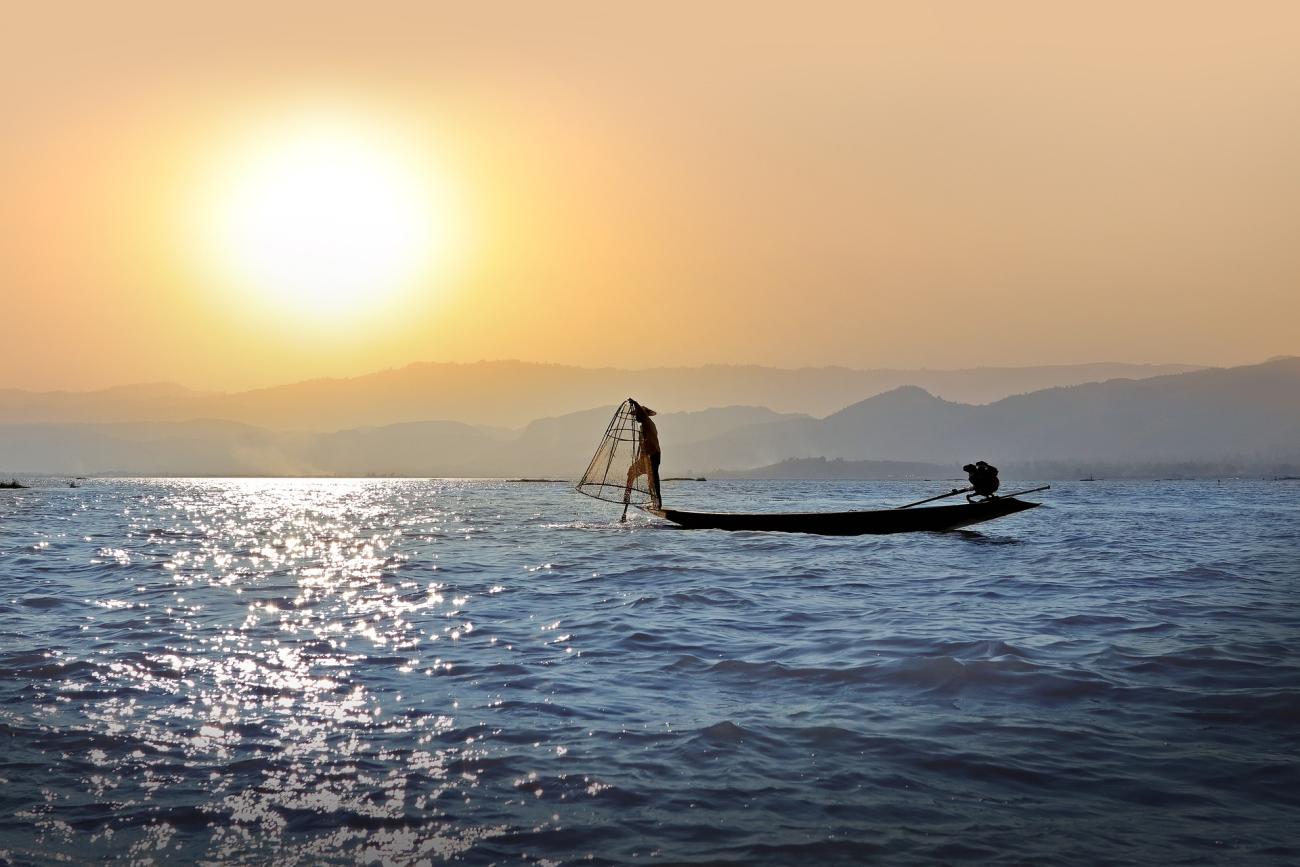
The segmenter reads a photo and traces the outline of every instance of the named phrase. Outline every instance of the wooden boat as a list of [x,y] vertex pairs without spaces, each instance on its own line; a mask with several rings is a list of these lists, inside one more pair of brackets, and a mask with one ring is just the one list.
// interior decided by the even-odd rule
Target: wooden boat
[[[659,490],[650,486],[656,464],[643,448],[643,430],[654,428],[646,416],[654,414],[629,397],[615,412],[587,468],[575,488],[580,494],[623,505],[622,524],[630,504],[687,529],[714,529],[732,531],[785,532],[847,536],[869,534],[953,530],[1038,507],[1038,503],[1025,502],[1015,498],[1051,488],[1047,485],[974,501],[970,500],[988,489],[972,477],[971,486],[955,489],[891,509],[865,511],[788,513],[710,513],[658,508]],[[963,504],[915,509],[911,508],[979,489]]]
[[667,509],[647,511],[688,529],[714,529],[732,531],[786,532],[844,536],[924,531],[947,531],[969,526],[1034,508],[1041,505],[1004,496],[978,502],[916,509],[901,508],[864,511],[793,513],[707,513]]

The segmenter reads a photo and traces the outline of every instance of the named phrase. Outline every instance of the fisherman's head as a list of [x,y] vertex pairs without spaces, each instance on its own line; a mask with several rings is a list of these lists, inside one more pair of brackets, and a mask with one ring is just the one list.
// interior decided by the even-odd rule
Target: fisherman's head
[[962,467],[962,471],[969,473],[975,471],[977,465],[971,464],[967,464]]

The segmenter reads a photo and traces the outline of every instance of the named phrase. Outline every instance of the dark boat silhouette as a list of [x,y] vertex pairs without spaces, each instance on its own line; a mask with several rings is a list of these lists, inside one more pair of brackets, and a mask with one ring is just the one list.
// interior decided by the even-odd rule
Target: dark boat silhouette
[[1022,501],[1009,496],[969,503],[916,509],[893,509],[839,512],[779,513],[709,513],[667,509],[647,511],[687,529],[714,529],[732,531],[786,532],[842,536],[927,531],[942,531],[958,529],[1035,508],[1042,504]]
[[[657,433],[648,448],[643,441],[643,430],[654,428],[647,416],[655,414],[630,398],[617,408],[587,468],[575,487],[578,492],[596,499],[623,504],[622,524],[630,504],[687,529],[800,533],[847,536],[958,529],[1037,507],[1038,503],[1024,502],[1015,497],[1050,489],[1050,484],[1000,496],[990,495],[998,488],[995,469],[981,462],[977,465],[992,473],[992,482],[976,480],[976,465],[963,468],[970,474],[971,486],[955,489],[890,509],[841,512],[773,513],[714,513],[662,508],[659,493]],[[911,508],[972,491],[965,504],[915,509]]]

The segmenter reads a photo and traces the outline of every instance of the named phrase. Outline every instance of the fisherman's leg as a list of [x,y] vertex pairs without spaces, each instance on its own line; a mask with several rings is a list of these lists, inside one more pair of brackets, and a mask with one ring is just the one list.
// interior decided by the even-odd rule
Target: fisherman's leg
[[651,458],[650,472],[648,475],[650,482],[650,491],[655,509],[662,509],[662,503],[659,468],[660,464],[660,457],[656,455]]
[[644,457],[634,461],[629,468],[627,475],[623,503],[624,507],[622,515],[620,519],[620,523],[625,522],[628,508],[630,504],[630,497],[637,478],[646,472]]
[[635,487],[636,480],[642,475],[647,475],[649,472],[649,467],[646,459],[642,457],[633,462],[628,471],[626,479],[624,501],[626,502],[630,499],[631,493]]
[[626,522],[626,516],[630,501],[630,497],[633,486],[638,473],[636,463],[629,467],[627,475],[623,500],[623,511],[620,518],[620,523]]

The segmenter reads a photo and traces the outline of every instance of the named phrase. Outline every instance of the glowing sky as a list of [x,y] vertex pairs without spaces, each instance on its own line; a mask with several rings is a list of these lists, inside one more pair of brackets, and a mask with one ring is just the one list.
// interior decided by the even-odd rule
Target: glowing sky
[[[240,388],[323,375],[351,375],[417,360],[504,358],[629,367],[726,362],[946,367],[1115,360],[1237,364],[1300,351],[1300,7],[1292,3],[1172,3],[798,4],[758,11],[755,4],[323,4],[316,2],[181,4],[17,4],[0,36],[0,387],[78,388],[161,379],[210,388]],[[199,252],[204,221],[215,214],[246,213],[233,235],[280,227],[327,219],[294,192],[329,186],[308,170],[244,196],[219,168],[248,146],[244,177],[294,162],[293,143],[273,131],[313,111],[344,119],[341,141],[386,142],[358,159],[378,182],[339,181],[354,209],[331,211],[380,258],[288,270],[254,239],[229,260],[260,268],[249,280]],[[353,287],[376,274],[373,302],[321,316],[306,279]],[[448,248],[428,258],[402,239],[412,231]],[[256,291],[266,281],[287,280],[293,291]],[[428,210],[414,223],[392,215]]]

